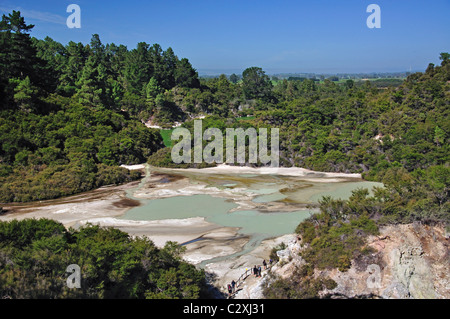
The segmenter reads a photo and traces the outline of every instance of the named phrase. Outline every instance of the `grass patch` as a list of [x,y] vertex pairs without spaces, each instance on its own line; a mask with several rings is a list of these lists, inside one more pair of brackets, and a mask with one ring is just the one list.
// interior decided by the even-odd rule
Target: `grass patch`
[[253,120],[257,118],[254,116],[248,116],[243,117],[238,117],[237,119],[238,121]]

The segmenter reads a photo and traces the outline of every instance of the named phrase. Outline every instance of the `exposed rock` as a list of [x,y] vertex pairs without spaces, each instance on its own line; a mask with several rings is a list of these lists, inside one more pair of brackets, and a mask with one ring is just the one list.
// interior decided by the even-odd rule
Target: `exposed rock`
[[423,256],[424,252],[420,246],[403,246],[398,249],[393,249],[390,254],[390,256],[392,263],[392,269],[394,277],[410,292],[412,298],[429,299],[433,299],[438,298],[435,289],[433,281],[433,276],[430,270],[430,266]]
[[278,257],[280,262],[284,262],[288,261],[291,255],[291,252],[289,248],[282,250],[276,252],[277,257]]
[[257,284],[253,286],[251,290],[250,291],[250,299],[262,299],[264,298],[263,291],[267,283],[267,277],[265,276],[260,280],[259,280]]
[[382,292],[381,297],[384,299],[407,299],[411,298],[410,293],[406,287],[401,283],[397,282],[394,282],[390,285]]
[[299,267],[305,263],[303,259],[301,258],[300,253],[301,249],[302,249],[299,238],[296,236],[292,236],[284,243],[288,246],[283,250],[277,251],[277,255],[279,259],[278,263],[272,268],[272,272],[274,272],[279,276],[283,278],[287,278],[287,277],[291,276],[295,269]]
[[[342,272],[336,269],[330,270],[315,271],[316,276],[331,277],[338,285],[332,290],[325,290],[320,293],[320,297],[339,298],[357,298],[416,299],[450,299],[450,264],[448,244],[444,227],[423,225],[418,223],[404,225],[393,225],[381,227],[379,236],[371,236],[367,238],[368,246],[373,248],[376,252],[353,261],[351,267],[348,271]],[[282,261],[271,270],[280,277],[286,278],[293,275],[295,268],[305,262],[297,255],[302,246],[298,243],[291,242],[285,250],[277,252]]]

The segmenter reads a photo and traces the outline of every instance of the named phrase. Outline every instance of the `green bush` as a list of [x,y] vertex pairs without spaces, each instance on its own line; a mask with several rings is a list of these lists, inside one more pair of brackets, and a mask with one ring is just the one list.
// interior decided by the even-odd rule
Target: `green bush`
[[[163,249],[159,249],[147,238],[133,238],[118,229],[87,225],[77,230],[72,229],[66,230],[64,226],[56,221],[45,219],[0,222],[0,298],[43,298],[47,299],[80,298],[118,298],[122,299],[149,298],[180,298],[195,299],[207,296],[207,290],[204,272],[181,260],[182,247],[174,243],[168,243]],[[81,289],[69,289],[66,284],[66,267],[72,264],[80,265],[81,272]]]
[[327,196],[320,201],[320,212],[299,224],[295,231],[301,235],[302,241],[305,246],[301,254],[304,259],[314,267],[321,269],[337,268],[343,272],[350,268],[352,260],[362,254],[364,247],[366,235],[378,235],[378,227],[375,221],[368,216],[375,216],[376,210],[369,203],[373,203],[374,198],[367,198],[368,193],[367,190],[357,189],[347,201],[337,200],[333,200]]

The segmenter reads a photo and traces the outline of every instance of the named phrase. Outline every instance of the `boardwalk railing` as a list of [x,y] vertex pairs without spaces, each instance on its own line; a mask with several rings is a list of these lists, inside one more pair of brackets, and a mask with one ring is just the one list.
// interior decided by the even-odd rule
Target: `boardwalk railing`
[[242,274],[241,275],[236,282],[236,288],[238,288],[241,284],[242,283],[243,283],[248,276],[252,274],[252,269],[246,269],[246,271]]
[[[252,274],[253,274],[253,268],[247,269],[249,268],[247,268],[244,273],[242,273],[235,283],[235,288],[233,292],[227,297],[229,298],[233,297],[237,292],[241,284]],[[268,270],[270,269],[272,265],[270,264],[268,264],[264,270]],[[261,271],[261,273],[263,269],[262,267]]]

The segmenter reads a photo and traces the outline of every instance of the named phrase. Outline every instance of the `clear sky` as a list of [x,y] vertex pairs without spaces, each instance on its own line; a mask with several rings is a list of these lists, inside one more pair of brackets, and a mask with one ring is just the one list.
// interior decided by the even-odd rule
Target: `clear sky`
[[[163,48],[172,47],[179,58],[186,57],[199,72],[237,73],[250,66],[262,67],[267,73],[292,72],[339,73],[410,71],[424,71],[429,62],[439,64],[439,52],[450,52],[450,0],[243,0],[129,0],[125,1],[69,0],[0,0],[0,14],[20,10],[28,23],[36,24],[31,34],[39,39],[48,36],[64,44],[70,41],[89,43],[92,34],[98,33],[103,43],[125,44],[129,49],[135,48],[138,42],[159,43]],[[66,25],[67,14],[66,9],[71,2],[81,7],[81,29],[69,29]],[[369,29],[365,23],[369,15],[366,11],[367,6],[373,3],[381,7],[381,29]]]

